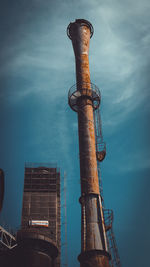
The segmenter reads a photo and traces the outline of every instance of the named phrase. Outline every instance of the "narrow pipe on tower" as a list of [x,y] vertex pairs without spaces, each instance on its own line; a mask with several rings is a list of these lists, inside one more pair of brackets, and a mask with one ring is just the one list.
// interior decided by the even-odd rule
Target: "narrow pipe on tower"
[[90,22],[82,19],[78,19],[74,22],[69,24],[67,31],[68,36],[72,41],[75,56],[76,66],[76,76],[77,84],[70,89],[68,97],[69,97],[69,104],[73,110],[78,112],[78,127],[79,141],[80,163],[81,194],[80,200],[81,206],[81,253],[78,258],[80,262],[80,267],[109,267],[109,255],[107,246],[104,222],[103,214],[100,195],[98,177],[95,143],[94,121],[93,116],[93,109],[99,108],[100,100],[100,94],[98,88],[90,82],[89,60],[88,55],[90,38],[93,34],[93,28]]

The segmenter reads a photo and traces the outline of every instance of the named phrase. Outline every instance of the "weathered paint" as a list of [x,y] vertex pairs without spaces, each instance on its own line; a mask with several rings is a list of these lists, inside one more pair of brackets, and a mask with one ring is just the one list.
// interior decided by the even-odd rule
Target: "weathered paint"
[[84,243],[82,247],[82,251],[91,250],[101,250],[108,251],[106,239],[104,233],[104,221],[102,215],[102,207],[100,201],[100,197],[95,194],[91,194],[90,195],[86,195],[86,196],[81,198],[82,210],[83,217],[82,218],[82,223],[83,227],[82,234],[82,240]]
[[107,256],[103,255],[100,255],[95,253],[94,255],[90,255],[89,251],[88,254],[83,258],[79,258],[79,260],[81,264],[80,266],[83,267],[98,267],[96,266],[102,267],[106,267],[110,266],[109,264],[109,260]]
[[81,223],[81,252],[79,259],[82,267],[88,266],[103,267],[109,267],[109,262],[107,252],[107,248],[103,215],[101,201],[101,199],[96,198],[100,195],[99,188],[95,143],[95,136],[92,100],[90,96],[92,93],[90,80],[89,61],[88,55],[89,53],[89,44],[91,35],[92,25],[88,21],[82,20],[77,20],[73,23],[69,24],[67,31],[69,37],[72,41],[75,56],[76,66],[76,70],[77,90],[80,92],[81,96],[78,100],[78,124],[79,142],[80,164],[81,193],[81,210],[82,214]]

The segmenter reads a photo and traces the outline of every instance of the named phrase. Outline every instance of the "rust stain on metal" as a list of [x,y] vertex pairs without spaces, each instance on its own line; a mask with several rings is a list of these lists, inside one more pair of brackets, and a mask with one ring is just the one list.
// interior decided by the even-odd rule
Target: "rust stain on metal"
[[96,266],[107,267],[109,266],[109,262],[108,258],[104,256],[96,255],[97,256],[90,257],[85,260],[83,264],[82,262],[80,266],[83,267],[94,267]]
[[[76,66],[76,70],[77,90],[80,96],[77,100],[78,122],[79,145],[80,159],[80,168],[81,190],[81,200],[80,198],[82,216],[81,221],[81,252],[79,259],[82,267],[109,267],[109,263],[108,256],[103,255],[107,253],[107,249],[104,224],[103,213],[101,205],[101,201],[98,197],[100,194],[99,187],[96,152],[95,145],[95,136],[94,123],[93,110],[92,91],[90,78],[89,61],[89,56],[88,58],[90,38],[93,32],[93,27],[87,20],[77,20],[73,23],[70,23],[67,29],[68,36],[72,41],[75,56]],[[106,253],[100,253],[106,250]]]

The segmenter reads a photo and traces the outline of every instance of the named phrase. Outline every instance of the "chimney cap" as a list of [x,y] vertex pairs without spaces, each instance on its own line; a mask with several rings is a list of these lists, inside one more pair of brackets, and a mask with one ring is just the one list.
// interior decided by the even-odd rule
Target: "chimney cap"
[[86,26],[90,28],[90,39],[93,35],[94,31],[94,29],[92,25],[88,20],[82,19],[76,19],[75,22],[72,22],[68,25],[67,30],[67,34],[70,39],[72,39],[70,29],[71,31],[71,27],[75,24],[80,24],[82,26]]

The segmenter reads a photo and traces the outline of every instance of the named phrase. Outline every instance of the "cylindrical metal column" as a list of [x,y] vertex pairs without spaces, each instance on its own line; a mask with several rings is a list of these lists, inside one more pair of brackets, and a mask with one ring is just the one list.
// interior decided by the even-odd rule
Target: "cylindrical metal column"
[[76,69],[77,89],[76,94],[72,94],[72,99],[76,97],[76,102],[78,114],[78,125],[79,141],[80,163],[81,194],[81,198],[80,198],[82,218],[81,219],[81,253],[78,258],[82,267],[109,267],[109,255],[107,249],[106,239],[103,215],[99,189],[96,154],[95,143],[94,121],[93,116],[93,103],[92,99],[93,93],[90,80],[89,61],[88,55],[90,38],[93,33],[93,28],[90,22],[82,19],[77,19],[74,23],[70,23],[67,29],[67,33],[72,42],[75,55],[76,65]]

